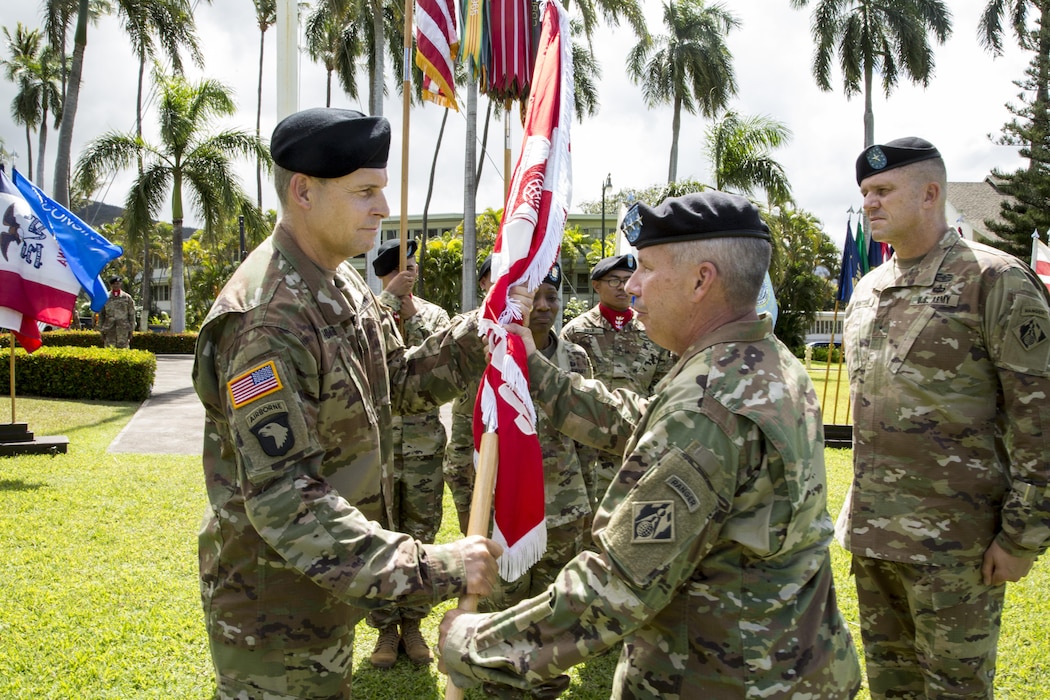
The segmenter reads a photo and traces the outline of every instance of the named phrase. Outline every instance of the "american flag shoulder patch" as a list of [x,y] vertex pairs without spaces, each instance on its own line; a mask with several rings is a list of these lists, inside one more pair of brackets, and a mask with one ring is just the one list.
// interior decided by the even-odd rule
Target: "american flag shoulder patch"
[[230,393],[233,408],[237,409],[255,400],[273,393],[283,388],[275,364],[272,360],[251,369],[229,381],[227,387]]

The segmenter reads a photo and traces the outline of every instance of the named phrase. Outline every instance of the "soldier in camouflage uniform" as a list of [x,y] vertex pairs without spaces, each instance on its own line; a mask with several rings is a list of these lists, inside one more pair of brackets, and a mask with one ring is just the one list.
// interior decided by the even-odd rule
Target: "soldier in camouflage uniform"
[[[380,526],[390,522],[390,412],[419,412],[450,399],[485,367],[484,347],[474,326],[459,324],[407,352],[392,321],[347,259],[371,249],[381,220],[389,213],[384,194],[390,131],[387,120],[341,109],[308,109],[279,122],[270,141],[282,214],[273,234],[245,259],[218,297],[199,333],[192,381],[206,411],[203,462],[209,503],[199,538],[201,593],[220,698],[350,698],[354,626],[368,610],[389,602],[430,603],[467,592],[488,595],[497,576],[498,544],[477,536],[446,545],[428,545]],[[529,308],[532,296],[517,288],[515,300]]]
[[895,256],[859,281],[846,310],[844,341],[854,409],[854,479],[836,529],[843,545],[852,552],[869,683],[873,698],[992,698],[996,650],[1006,581],[1019,581],[1050,541],[1050,446],[1046,434],[1046,398],[1050,393],[1050,310],[1047,291],[1027,266],[1001,251],[962,238],[945,220],[945,164],[936,148],[923,139],[907,138],[867,148],[857,160],[856,171],[873,239],[893,245]]
[[[475,469],[474,458],[473,425],[473,414],[479,382],[474,380],[453,402],[451,408],[451,422],[443,466],[444,479],[450,490],[456,509],[461,533],[466,534],[468,528]],[[482,294],[486,294],[491,285],[491,254],[482,263],[478,270],[477,278]],[[476,317],[482,312],[480,307],[465,313]]]
[[[444,483],[442,469],[446,435],[438,409],[423,413],[392,419],[393,465],[393,528],[425,543],[433,543],[441,524]],[[372,268],[384,287],[378,300],[393,313],[401,328],[405,344],[411,347],[422,344],[428,336],[450,327],[450,318],[443,308],[412,294],[417,272],[415,257],[417,241],[407,241],[405,272],[400,271],[400,241],[394,238],[380,246]],[[431,610],[428,604],[411,606],[395,606],[371,612],[368,617],[369,624],[380,630],[370,662],[378,668],[391,668],[396,662],[400,644],[413,664],[422,665],[432,662],[431,652],[420,631],[420,622]]]
[[136,313],[134,300],[129,294],[122,290],[122,281],[119,276],[110,277],[110,293],[104,306],[99,315],[99,327],[102,337],[103,347],[129,348],[132,337],[136,319]]
[[[600,298],[598,304],[566,324],[561,333],[561,337],[582,347],[589,355],[596,377],[610,390],[625,388],[643,396],[652,395],[656,385],[675,363],[671,354],[651,341],[630,307],[631,298],[624,287],[637,265],[634,255],[630,253],[603,259],[595,265],[591,273],[591,285]],[[601,451],[587,475],[592,506],[596,508],[619,466],[619,460]]]
[[471,614],[451,610],[441,624],[441,662],[459,686],[487,682],[526,688],[550,678],[623,639],[623,648],[613,683],[613,698],[676,700],[736,698],[851,698],[860,688],[860,670],[850,634],[837,608],[829,549],[833,529],[826,508],[821,413],[813,386],[803,367],[772,333],[770,318],[756,314],[755,304],[770,257],[769,233],[756,208],[744,198],[709,191],[670,199],[654,209],[638,204],[639,226],[626,233],[639,252],[639,268],[627,286],[649,337],[681,358],[650,398],[623,389],[608,393],[600,384],[560,370],[532,351],[529,357],[530,384],[536,401],[553,423],[576,439],[623,456],[623,463],[596,513],[593,532],[598,552],[584,551],[567,565],[546,592],[500,613]]

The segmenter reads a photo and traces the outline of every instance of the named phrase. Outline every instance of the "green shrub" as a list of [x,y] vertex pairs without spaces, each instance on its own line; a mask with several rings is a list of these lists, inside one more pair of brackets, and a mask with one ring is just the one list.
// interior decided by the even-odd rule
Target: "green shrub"
[[[153,353],[137,350],[123,350],[110,348],[50,347],[45,346],[30,354],[19,348],[15,354],[15,387],[17,395],[32,395],[45,397],[90,400],[141,401],[149,397],[156,372],[156,358]],[[10,394],[10,371],[2,371],[0,375],[0,392]],[[10,348],[0,351],[0,360],[6,368],[10,360]]]
[[[177,333],[134,332],[131,343],[131,349],[145,350],[155,354],[193,354],[197,337],[196,333]],[[44,347],[102,347],[101,333],[93,330],[59,330],[41,333]]]

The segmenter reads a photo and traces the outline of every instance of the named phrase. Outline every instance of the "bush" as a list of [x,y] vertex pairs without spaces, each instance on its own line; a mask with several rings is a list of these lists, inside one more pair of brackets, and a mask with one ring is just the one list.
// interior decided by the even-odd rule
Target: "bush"
[[[51,347],[44,346],[30,355],[20,348],[15,351],[15,387],[17,395],[32,395],[45,397],[90,400],[142,401],[149,397],[156,372],[156,358],[153,353],[137,350],[125,350],[109,348]],[[10,394],[10,372],[0,372],[0,391]],[[0,360],[6,367],[10,360],[10,349],[4,349],[0,354]]]
[[[193,354],[197,337],[196,333],[177,333],[134,332],[131,343],[131,349],[148,351],[154,354]],[[97,331],[58,330],[41,333],[44,347],[102,347],[101,334]]]

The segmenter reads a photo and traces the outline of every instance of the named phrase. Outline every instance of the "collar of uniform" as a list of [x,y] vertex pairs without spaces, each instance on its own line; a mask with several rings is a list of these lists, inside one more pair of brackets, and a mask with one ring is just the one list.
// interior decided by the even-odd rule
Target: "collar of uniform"
[[[739,321],[728,323],[707,334],[695,342],[683,353],[682,360],[689,358],[716,345],[730,343],[753,343],[761,341],[773,333],[772,319],[770,315],[764,314],[755,320]],[[679,361],[678,366],[684,364]]]
[[888,275],[875,277],[872,289],[877,292],[890,288],[918,286],[923,287],[932,287],[945,258],[949,252],[962,238],[956,229],[949,227],[935,246],[914,264],[908,267],[899,266],[896,253],[891,260],[891,264],[878,267],[869,274],[873,275],[883,267],[887,267]]
[[[333,325],[341,324],[353,316],[347,297],[353,298],[352,285],[345,285],[346,295],[335,286],[333,273],[320,267],[305,254],[292,235],[282,224],[278,224],[274,233],[274,244],[279,253],[286,258],[291,266],[300,276],[312,295],[317,301],[317,306],[327,323]],[[344,274],[345,262],[335,274]]]

